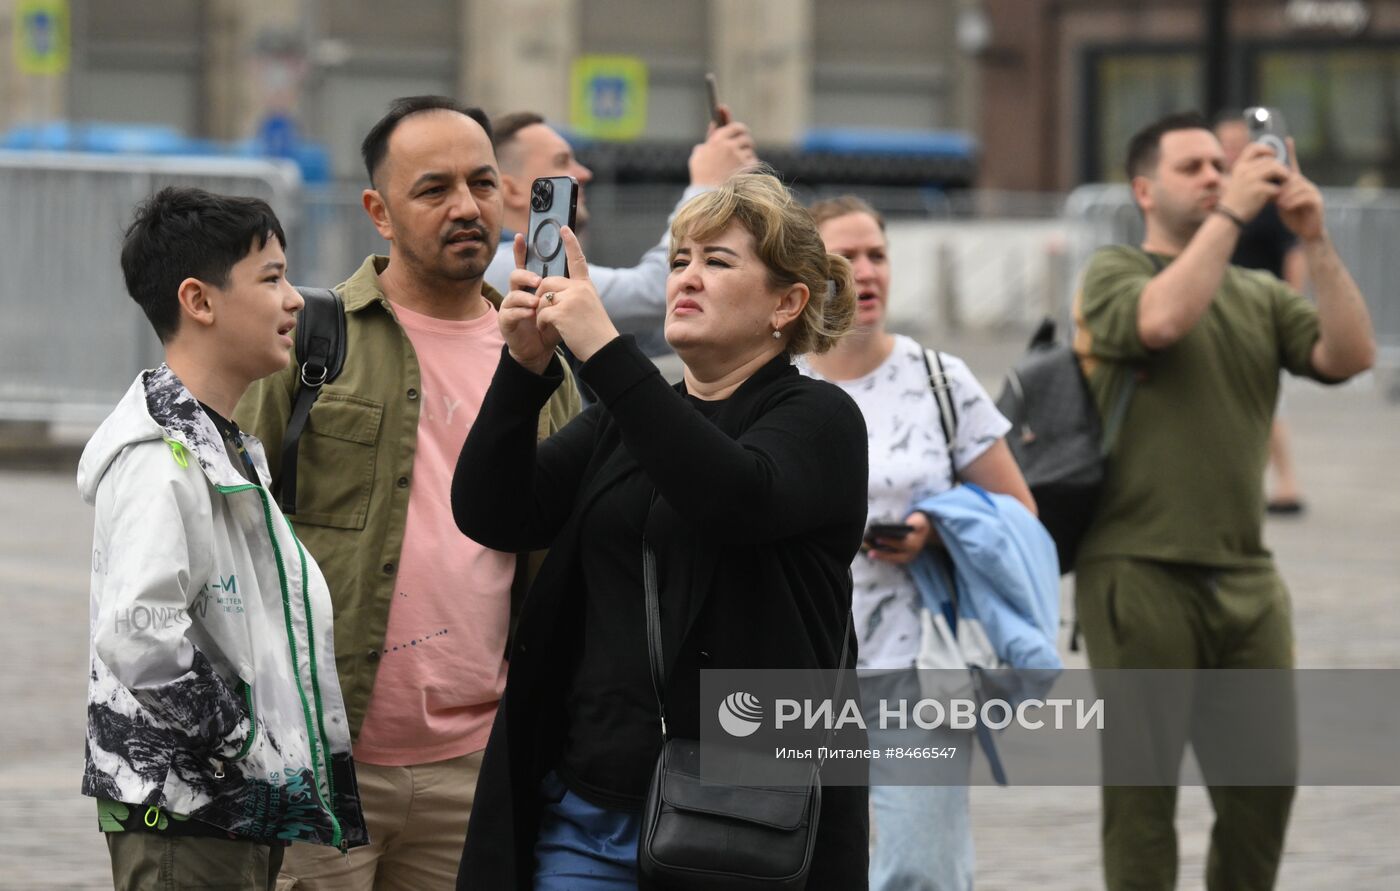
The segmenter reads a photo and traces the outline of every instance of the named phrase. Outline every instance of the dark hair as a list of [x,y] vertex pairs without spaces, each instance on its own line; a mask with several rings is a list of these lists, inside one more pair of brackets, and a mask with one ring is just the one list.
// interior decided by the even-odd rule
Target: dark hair
[[371,188],[375,187],[374,176],[387,154],[389,140],[393,132],[404,118],[427,111],[442,110],[459,113],[472,119],[482,126],[488,137],[492,137],[492,126],[489,118],[480,108],[463,105],[448,97],[437,95],[422,95],[418,96],[401,97],[392,101],[387,112],[369,131],[362,142],[361,151]]
[[1243,109],[1239,108],[1226,108],[1215,115],[1213,122],[1214,128],[1218,128],[1222,125],[1229,123],[1235,123],[1246,124]]
[[221,288],[228,286],[231,269],[254,249],[260,250],[275,236],[285,251],[287,241],[280,222],[268,204],[258,198],[221,196],[197,188],[166,187],[137,206],[133,221],[125,231],[120,259],[127,290],[144,312],[163,344],[178,330],[180,314],[177,292],[182,281],[191,277]]
[[1158,163],[1161,137],[1168,132],[1197,129],[1211,130],[1210,125],[1202,115],[1196,112],[1180,112],[1167,115],[1149,124],[1137,132],[1129,141],[1125,169],[1129,183],[1137,176],[1149,174]]
[[492,138],[494,147],[498,149],[511,142],[519,131],[529,126],[546,123],[545,118],[537,113],[529,111],[520,111],[497,117],[495,122],[494,131]]

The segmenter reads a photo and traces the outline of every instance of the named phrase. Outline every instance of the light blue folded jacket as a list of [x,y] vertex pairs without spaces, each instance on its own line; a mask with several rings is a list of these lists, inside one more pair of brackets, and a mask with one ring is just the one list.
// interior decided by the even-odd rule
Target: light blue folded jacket
[[[930,517],[952,559],[957,588],[958,620],[974,619],[980,622],[997,656],[1006,668],[1060,670],[1063,665],[1057,650],[1060,608],[1060,573],[1055,545],[1046,529],[1026,507],[1009,495],[990,493],[975,485],[965,483],[913,505]],[[947,606],[954,602],[947,573],[932,553],[924,552],[909,567],[925,607],[948,614]]]

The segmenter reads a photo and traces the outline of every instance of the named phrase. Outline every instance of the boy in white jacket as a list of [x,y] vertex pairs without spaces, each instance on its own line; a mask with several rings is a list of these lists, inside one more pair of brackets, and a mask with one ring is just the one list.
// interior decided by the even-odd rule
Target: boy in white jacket
[[128,290],[147,316],[165,347],[165,365],[142,373],[86,446],[77,478],[84,499],[96,506],[90,608],[91,649],[87,752],[83,792],[98,799],[99,822],[111,852],[115,888],[273,888],[286,843],[303,840],[346,848],[366,841],[350,753],[349,735],[333,660],[330,602],[324,579],[268,493],[268,468],[259,443],[227,420],[249,383],[287,366],[301,297],[287,281],[284,231],[266,202],[169,187],[142,204],[125,236],[121,259]]

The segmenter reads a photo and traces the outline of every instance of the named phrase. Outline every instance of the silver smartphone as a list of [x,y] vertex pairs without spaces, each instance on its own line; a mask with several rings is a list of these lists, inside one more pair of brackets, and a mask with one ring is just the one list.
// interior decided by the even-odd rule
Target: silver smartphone
[[532,182],[530,198],[530,211],[526,235],[527,256],[525,268],[543,277],[554,275],[568,275],[567,264],[561,232],[562,226],[575,227],[579,185],[576,179],[570,176],[539,177]]
[[718,128],[724,126],[729,122],[719,106],[717,83],[716,76],[712,73],[705,73],[705,79],[708,109],[711,120]]
[[1247,125],[1251,141],[1264,145],[1272,151],[1279,162],[1286,167],[1290,166],[1287,139],[1288,133],[1282,117],[1278,110],[1266,107],[1250,107],[1244,111],[1244,118]]

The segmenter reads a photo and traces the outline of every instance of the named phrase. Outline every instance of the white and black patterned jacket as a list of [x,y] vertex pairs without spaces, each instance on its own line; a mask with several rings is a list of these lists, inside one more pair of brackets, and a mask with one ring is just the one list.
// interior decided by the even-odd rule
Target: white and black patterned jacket
[[[237,471],[213,422],[168,367],[143,372],[89,442],[81,459],[77,482],[84,500],[96,506],[90,600],[91,646],[86,766],[82,792],[91,796],[168,809],[256,841],[293,840],[343,846],[363,844],[366,836],[350,754],[350,737],[333,659],[331,604],[323,575],[297,539],[265,485],[252,485]],[[263,481],[269,476],[261,446],[249,436],[246,446]]]

